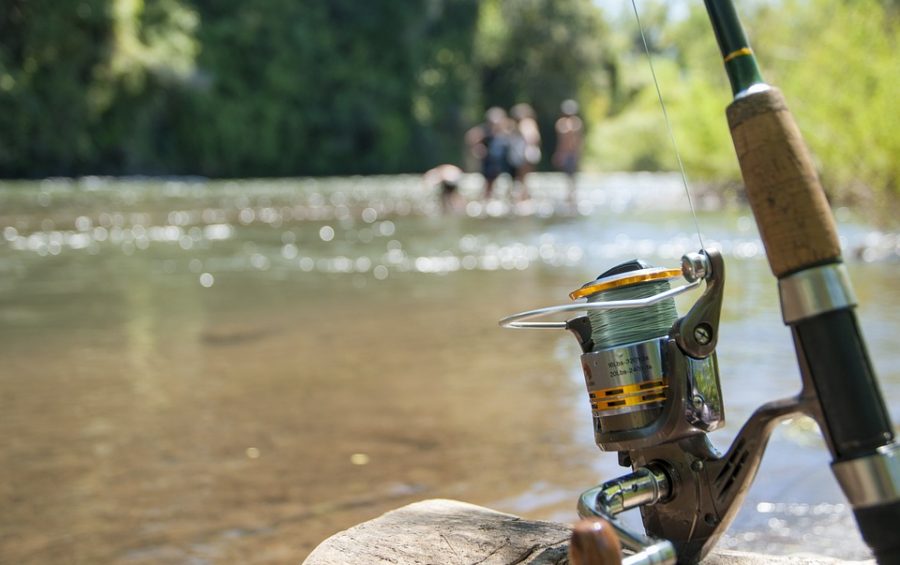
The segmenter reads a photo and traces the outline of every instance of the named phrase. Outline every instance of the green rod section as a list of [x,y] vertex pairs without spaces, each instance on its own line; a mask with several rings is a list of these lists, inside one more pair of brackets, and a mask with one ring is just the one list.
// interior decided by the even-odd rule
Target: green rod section
[[750,46],[733,4],[731,0],[704,0],[708,14],[724,60],[724,65],[730,81],[734,96],[756,84],[764,84],[756,59]]

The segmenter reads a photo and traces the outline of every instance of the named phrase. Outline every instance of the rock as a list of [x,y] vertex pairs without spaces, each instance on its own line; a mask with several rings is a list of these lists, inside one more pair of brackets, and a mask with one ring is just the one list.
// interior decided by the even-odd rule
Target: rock
[[[568,563],[567,552],[572,528],[563,524],[527,520],[479,506],[453,500],[433,499],[410,504],[336,534],[323,542],[308,556],[303,565],[521,565],[551,565]],[[797,555],[781,557],[722,550],[714,552],[703,561],[704,565],[830,565],[842,563],[874,564],[874,561],[848,562],[811,555]]]

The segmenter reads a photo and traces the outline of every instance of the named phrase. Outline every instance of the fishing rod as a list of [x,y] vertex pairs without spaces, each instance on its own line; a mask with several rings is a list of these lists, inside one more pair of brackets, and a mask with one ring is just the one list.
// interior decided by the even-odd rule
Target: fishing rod
[[[842,258],[836,227],[809,153],[780,91],[765,82],[731,0],[704,0],[735,97],[726,113],[749,200],[778,286],[784,323],[790,327],[801,373],[801,391],[797,396],[765,403],[749,417],[724,455],[714,448],[707,435],[725,423],[716,351],[725,277],[725,263],[719,251],[706,249],[684,255],[680,269],[659,268],[639,260],[619,264],[570,294],[575,303],[522,312],[500,320],[501,327],[531,329],[564,329],[574,334],[582,350],[581,360],[591,406],[595,441],[601,450],[618,452],[619,463],[633,472],[585,491],[578,500],[578,515],[594,521],[575,529],[569,551],[573,564],[610,563],[621,547],[631,552],[620,560],[627,565],[697,563],[709,552],[734,518],[755,477],[770,436],[778,423],[805,413],[818,423],[832,456],[832,469],[852,507],[862,535],[881,564],[900,562],[900,450],[855,315],[856,300]],[[672,297],[703,284],[704,291],[685,315],[679,317]],[[635,532],[617,520],[618,513],[639,507],[645,532]],[[575,310],[587,313],[564,322],[534,321]],[[681,279],[685,284],[672,288],[672,282]]]
[[818,423],[831,453],[833,471],[853,509],[860,531],[880,563],[900,563],[900,535],[896,534],[900,516],[900,452],[854,310],[857,303],[841,254],[836,226],[809,152],[780,91],[764,82],[731,0],[704,0],[735,96],[726,113],[747,193],[764,244],[772,272],[778,280],[783,320],[790,328],[804,381],[816,391],[806,410]]

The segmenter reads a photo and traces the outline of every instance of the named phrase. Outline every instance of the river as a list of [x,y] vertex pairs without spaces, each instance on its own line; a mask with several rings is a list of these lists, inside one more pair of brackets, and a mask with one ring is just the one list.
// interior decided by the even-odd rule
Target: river
[[[533,518],[571,521],[578,492],[619,473],[614,454],[602,454],[593,443],[590,416],[575,340],[567,333],[500,330],[496,320],[513,312],[566,302],[568,293],[614,264],[636,257],[664,266],[677,266],[682,253],[699,248],[693,220],[677,177],[670,175],[581,176],[577,210],[566,207],[562,177],[534,176],[533,201],[511,209],[503,200],[478,202],[479,178],[467,177],[460,191],[470,202],[459,215],[441,215],[434,197],[414,176],[253,181],[67,179],[0,184],[0,499],[0,563],[298,563],[326,536],[393,508],[422,498],[456,498]],[[749,211],[697,197],[703,244],[723,250],[729,271],[718,352],[728,425],[711,436],[724,447],[756,405],[798,391],[799,379],[789,333],[781,322],[776,291]],[[783,554],[802,550],[851,559],[868,556],[828,467],[829,458],[814,424],[801,418],[778,429],[747,501],[721,546]],[[894,422],[900,421],[899,284],[900,236],[877,230],[842,209],[836,211],[851,276],[860,301],[859,316]],[[678,301],[683,313],[691,298]]]

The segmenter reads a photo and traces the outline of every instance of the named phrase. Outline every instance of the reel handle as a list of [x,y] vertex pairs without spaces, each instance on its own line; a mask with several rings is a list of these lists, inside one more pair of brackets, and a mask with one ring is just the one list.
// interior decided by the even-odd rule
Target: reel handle
[[[571,561],[588,565],[611,563],[626,565],[676,565],[677,557],[673,544],[669,540],[655,538],[630,530],[617,520],[616,515],[628,509],[653,505],[670,497],[673,487],[667,475],[659,469],[642,466],[631,473],[589,489],[579,497],[578,512],[583,521],[598,521],[606,530],[601,532],[590,531],[598,526],[587,525],[587,533],[577,528],[572,537],[573,543],[570,547],[570,559],[574,545],[577,557],[589,559],[584,561]],[[596,560],[613,548],[619,549],[623,546],[633,553],[623,558],[619,552],[611,561]],[[614,543],[607,540],[610,536],[617,539]]]
[[612,526],[605,520],[601,518],[587,518],[578,522],[573,529],[568,552],[569,564],[574,565],[618,565],[622,564],[621,544]]

